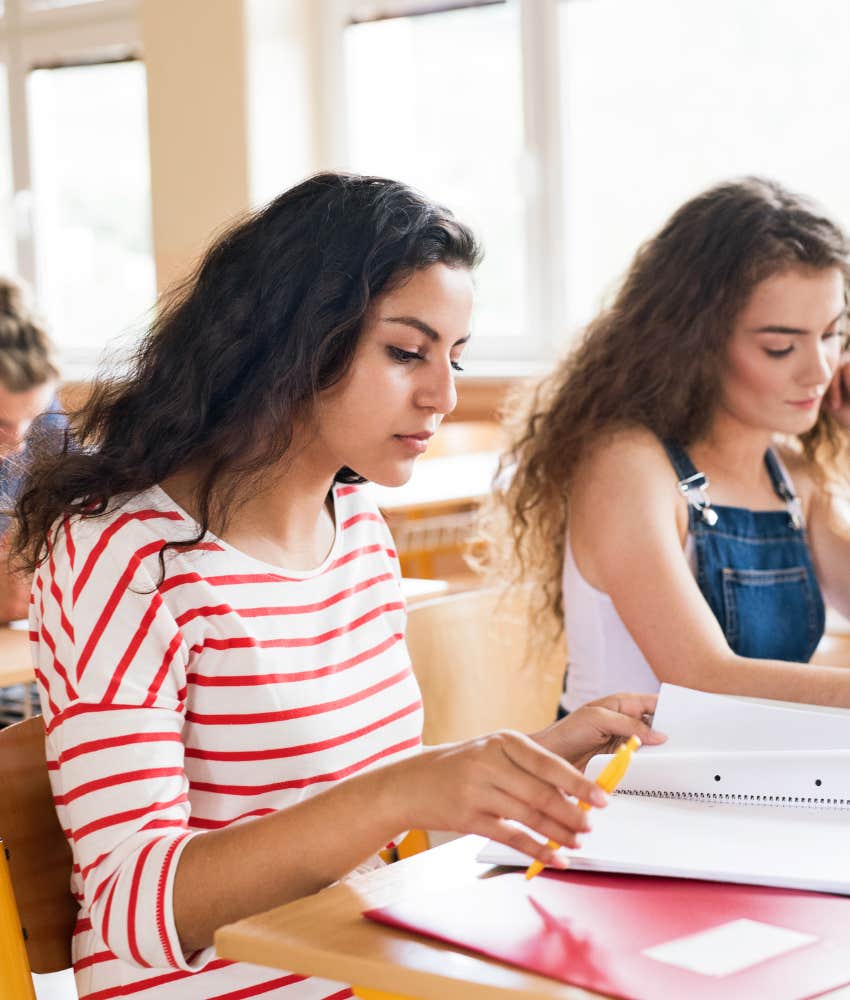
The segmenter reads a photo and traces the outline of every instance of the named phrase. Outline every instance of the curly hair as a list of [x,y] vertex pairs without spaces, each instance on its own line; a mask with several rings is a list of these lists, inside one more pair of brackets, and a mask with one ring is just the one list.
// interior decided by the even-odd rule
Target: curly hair
[[[674,439],[686,447],[706,433],[719,394],[722,357],[735,320],[759,282],[791,266],[819,269],[838,267],[845,277],[845,302],[850,280],[850,244],[846,235],[812,203],[770,180],[752,177],[718,184],[681,206],[656,235],[640,247],[612,303],[587,326],[577,348],[529,392],[516,394],[506,407],[505,420],[511,444],[500,465],[511,472],[482,514],[477,563],[507,581],[532,580],[537,584],[539,622],[552,615],[559,630],[563,620],[562,574],[571,488],[582,458],[605,436],[626,428],[644,427],[661,439]],[[838,424],[824,407],[814,427],[794,443],[824,479],[845,464]]]
[[25,287],[17,281],[0,276],[0,384],[13,393],[25,392],[58,379],[59,371],[54,349],[44,325],[28,305]]
[[[195,462],[203,470],[195,497],[198,533],[187,545],[199,541],[212,523],[221,532],[235,508],[253,492],[267,470],[285,456],[297,421],[307,415],[318,394],[341,380],[351,365],[366,315],[375,297],[404,282],[415,271],[436,263],[473,268],[480,253],[473,234],[449,212],[401,183],[380,178],[325,172],[305,181],[226,231],[207,252],[193,276],[164,296],[156,318],[122,375],[106,375],[97,380],[86,406],[74,418],[76,446],[58,455],[43,453],[35,458],[16,508],[17,525],[14,552],[22,568],[34,569],[47,555],[53,534],[67,516],[93,517]],[[337,481],[361,481],[353,470],[340,469]]]

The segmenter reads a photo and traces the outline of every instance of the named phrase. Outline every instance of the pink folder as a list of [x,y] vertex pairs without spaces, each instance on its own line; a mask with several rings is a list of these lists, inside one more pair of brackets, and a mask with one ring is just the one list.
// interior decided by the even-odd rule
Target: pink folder
[[[850,982],[850,898],[778,888],[657,877],[547,871],[529,882],[520,871],[480,879],[471,887],[418,897],[364,913],[368,918],[469,949],[561,981],[630,1000],[803,1000]],[[737,945],[747,953],[738,930],[783,939],[789,949],[735,971],[697,971],[658,958],[657,948],[676,941],[676,959],[697,949],[705,960],[706,943],[723,937],[716,932],[697,939],[688,937],[722,927],[725,934],[724,954],[708,957],[727,967]]]

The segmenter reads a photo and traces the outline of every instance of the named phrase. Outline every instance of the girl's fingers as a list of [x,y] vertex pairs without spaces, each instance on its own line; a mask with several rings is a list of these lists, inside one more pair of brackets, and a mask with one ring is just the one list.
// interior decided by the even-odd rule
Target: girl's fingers
[[491,812],[497,819],[510,819],[518,822],[546,838],[566,847],[575,848],[579,846],[579,835],[590,831],[590,826],[587,813],[576,806],[572,810],[573,815],[564,823],[549,813],[539,810],[529,803],[497,790],[488,803],[487,812]]
[[[529,738],[517,733],[507,732],[499,735],[501,749],[514,766],[524,773],[528,794],[518,794],[515,775],[511,780],[512,792],[516,797],[526,799],[533,794],[532,803],[543,811],[554,809],[564,815],[563,810],[574,806],[558,793],[563,792],[596,807],[604,807],[607,803],[607,795],[594,783],[568,763]],[[508,780],[511,770],[506,770],[504,780]]]
[[640,739],[642,744],[655,745],[665,742],[667,738],[665,734],[653,729],[641,718],[636,718],[599,706],[592,709],[599,714],[598,726],[600,730],[613,736],[620,736],[626,738],[636,734]]
[[527,833],[503,819],[493,818],[488,818],[482,822],[482,835],[512,848],[533,859],[555,868],[563,869],[569,866],[568,860],[552,849],[545,843],[541,844]]
[[641,694],[629,692],[620,692],[591,702],[589,707],[600,706],[636,718],[652,715],[656,708],[658,696],[654,694]]

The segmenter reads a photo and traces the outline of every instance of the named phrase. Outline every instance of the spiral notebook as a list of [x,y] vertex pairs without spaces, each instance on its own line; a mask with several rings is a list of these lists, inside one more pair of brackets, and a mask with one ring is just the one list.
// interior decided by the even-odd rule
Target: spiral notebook
[[[608,806],[591,814],[593,828],[577,851],[563,851],[573,869],[690,878],[813,890],[850,895],[850,711],[715,695],[662,684],[654,725],[670,737],[662,747],[641,749]],[[527,865],[529,858],[492,841],[483,848],[478,860],[500,864]],[[592,759],[587,774],[594,778],[610,758],[604,756]]]

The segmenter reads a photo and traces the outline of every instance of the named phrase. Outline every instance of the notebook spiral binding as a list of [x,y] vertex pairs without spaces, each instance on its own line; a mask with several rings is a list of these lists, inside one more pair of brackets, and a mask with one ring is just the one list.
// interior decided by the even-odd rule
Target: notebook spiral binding
[[791,806],[805,808],[850,809],[850,798],[732,793],[715,793],[670,791],[658,789],[618,789],[615,794],[644,797],[709,802],[737,803],[767,806]]

